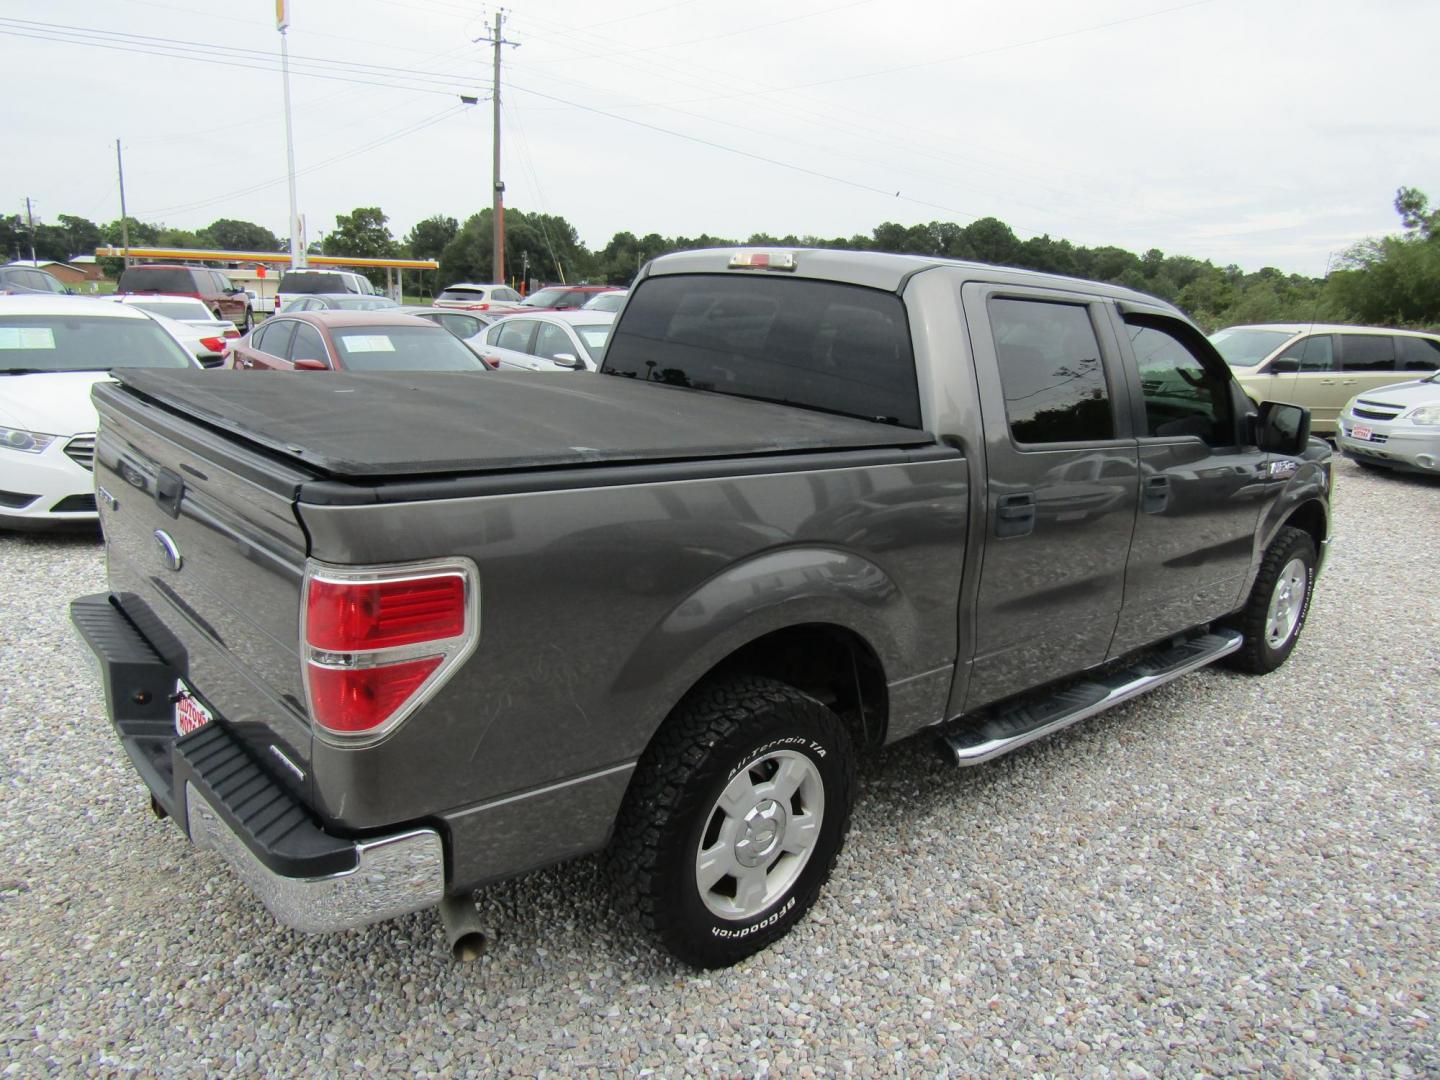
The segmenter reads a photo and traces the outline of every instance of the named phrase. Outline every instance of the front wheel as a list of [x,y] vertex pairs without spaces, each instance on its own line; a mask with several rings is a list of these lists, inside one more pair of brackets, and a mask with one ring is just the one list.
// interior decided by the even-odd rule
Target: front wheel
[[795,688],[770,679],[748,676],[704,686],[683,702],[644,755],[622,809],[611,862],[643,925],[677,958],[701,968],[732,965],[782,937],[811,907],[830,873],[847,831],[854,786],[854,768],[849,737],[840,719],[830,709]]
[[1286,660],[1296,644],[1307,617],[1313,592],[1317,561],[1315,544],[1310,535],[1300,529],[1288,526],[1281,529],[1267,550],[1246,604],[1231,622],[1244,636],[1244,643],[1238,652],[1231,654],[1231,665],[1249,673],[1262,674],[1275,670]]

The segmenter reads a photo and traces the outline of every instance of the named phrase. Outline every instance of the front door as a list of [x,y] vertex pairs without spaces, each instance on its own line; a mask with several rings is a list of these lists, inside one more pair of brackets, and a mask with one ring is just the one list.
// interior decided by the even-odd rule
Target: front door
[[1137,453],[1118,347],[1105,302],[1080,294],[973,284],[963,291],[984,423],[987,472],[987,530],[973,632],[976,645],[965,704],[967,710],[1104,662],[1123,600],[1124,575],[1138,499]]
[[1224,615],[1238,608],[1253,555],[1259,516],[1285,482],[1269,476],[1268,455],[1248,443],[1241,414],[1243,400],[1225,362],[1192,326],[1160,312],[1130,312],[1120,322],[1131,383],[1141,389],[1133,410],[1140,466],[1140,507],[1125,577],[1124,603],[1110,654],[1115,657]]

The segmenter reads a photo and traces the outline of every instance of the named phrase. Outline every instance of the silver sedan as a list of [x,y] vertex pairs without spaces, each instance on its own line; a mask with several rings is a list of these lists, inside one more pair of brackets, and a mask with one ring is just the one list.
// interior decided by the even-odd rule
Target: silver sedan
[[1338,437],[1339,446],[1346,455],[1361,465],[1440,475],[1440,371],[1426,378],[1393,384],[1362,393],[1349,401],[1341,416]]

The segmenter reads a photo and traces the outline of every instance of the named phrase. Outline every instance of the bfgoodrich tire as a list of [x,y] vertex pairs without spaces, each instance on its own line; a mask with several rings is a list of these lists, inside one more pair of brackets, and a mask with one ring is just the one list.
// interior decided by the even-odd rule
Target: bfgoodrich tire
[[750,956],[786,934],[813,904],[830,873],[847,831],[854,787],[854,765],[848,733],[835,713],[799,690],[774,680],[747,676],[709,684],[693,692],[674,713],[643,756],[621,812],[610,860],[620,889],[642,926],[678,959],[702,968],[724,967]]
[[1244,635],[1244,646],[1230,657],[1231,666],[1250,673],[1265,674],[1282,665],[1293,650],[1308,616],[1316,573],[1317,557],[1314,541],[1308,533],[1292,527],[1281,529],[1267,550],[1246,604],[1230,622]]

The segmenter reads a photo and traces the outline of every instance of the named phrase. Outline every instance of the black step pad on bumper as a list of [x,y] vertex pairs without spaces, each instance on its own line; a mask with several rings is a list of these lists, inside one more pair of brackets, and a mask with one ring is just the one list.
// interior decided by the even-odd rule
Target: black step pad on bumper
[[272,777],[218,719],[182,738],[177,737],[172,699],[178,675],[106,593],[78,598],[70,606],[72,622],[100,665],[110,717],[130,758],[155,799],[186,830],[185,783],[200,790],[260,862],[274,873],[287,877],[321,877],[351,870],[357,865],[355,841],[327,834],[301,804]]

